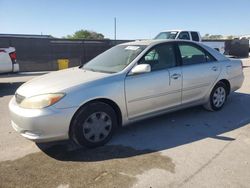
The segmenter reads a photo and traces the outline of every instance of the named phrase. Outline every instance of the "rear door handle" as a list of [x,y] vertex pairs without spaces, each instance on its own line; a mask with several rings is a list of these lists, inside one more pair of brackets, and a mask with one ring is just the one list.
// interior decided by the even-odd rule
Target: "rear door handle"
[[177,78],[181,77],[181,74],[178,74],[176,73],[170,76],[172,77],[170,78],[175,79],[179,79]]

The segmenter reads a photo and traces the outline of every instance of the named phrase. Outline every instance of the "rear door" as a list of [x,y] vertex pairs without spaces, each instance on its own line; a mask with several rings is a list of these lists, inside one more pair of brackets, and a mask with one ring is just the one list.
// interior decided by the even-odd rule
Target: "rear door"
[[221,71],[221,67],[219,62],[213,57],[204,49],[198,45],[193,43],[185,42],[179,42],[179,50],[182,63],[182,73],[183,77],[182,96],[182,104],[198,101],[203,99],[209,90],[217,79]]
[[182,79],[181,70],[179,66],[177,66],[177,60],[175,52],[175,48],[174,44],[167,43],[165,44],[157,45],[149,50],[146,54],[137,64],[150,64],[151,68],[151,72],[142,74],[134,75],[128,75],[125,80],[125,87],[127,107],[128,114],[128,118],[131,119],[144,115],[162,110],[171,107],[181,104],[181,89]]

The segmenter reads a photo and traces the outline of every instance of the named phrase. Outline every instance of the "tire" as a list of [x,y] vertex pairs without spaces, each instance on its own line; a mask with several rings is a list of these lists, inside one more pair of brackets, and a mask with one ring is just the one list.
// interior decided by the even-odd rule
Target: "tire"
[[204,106],[204,108],[210,111],[217,111],[221,110],[225,103],[227,99],[227,89],[226,85],[222,82],[218,82],[213,89],[210,95],[209,101]]
[[90,148],[101,146],[105,144],[111,139],[118,124],[117,117],[115,112],[113,108],[109,105],[105,103],[101,102],[95,102],[85,105],[78,111],[73,120],[71,126],[71,132],[70,136],[77,144]]

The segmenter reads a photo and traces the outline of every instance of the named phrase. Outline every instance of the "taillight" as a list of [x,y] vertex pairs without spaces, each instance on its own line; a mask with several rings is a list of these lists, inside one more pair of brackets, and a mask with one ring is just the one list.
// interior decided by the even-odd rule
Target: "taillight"
[[9,55],[12,61],[15,61],[16,59],[16,52],[12,52],[10,53],[9,54]]

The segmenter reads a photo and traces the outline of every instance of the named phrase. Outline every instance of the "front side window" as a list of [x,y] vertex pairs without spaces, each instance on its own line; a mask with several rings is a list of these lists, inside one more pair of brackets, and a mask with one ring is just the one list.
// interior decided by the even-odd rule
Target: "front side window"
[[119,45],[110,49],[99,55],[93,59],[83,66],[83,69],[92,71],[97,72],[114,73],[119,72],[121,71],[135,59],[147,46],[141,45]]
[[139,64],[149,64],[151,67],[151,71],[162,70],[168,68],[170,68],[176,66],[176,61],[174,47],[172,44],[162,44],[164,45],[159,45],[151,49],[139,62]]
[[186,40],[190,40],[190,37],[188,32],[181,32],[178,37],[178,39]]
[[203,63],[208,62],[214,61],[214,58],[208,54],[206,52],[195,46],[190,44],[179,44],[179,48],[182,60],[183,65],[187,65]]

